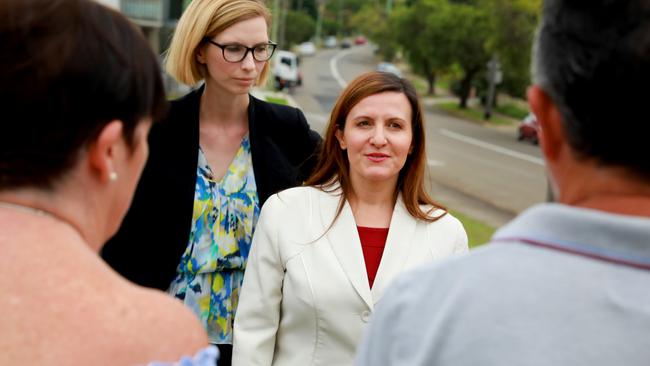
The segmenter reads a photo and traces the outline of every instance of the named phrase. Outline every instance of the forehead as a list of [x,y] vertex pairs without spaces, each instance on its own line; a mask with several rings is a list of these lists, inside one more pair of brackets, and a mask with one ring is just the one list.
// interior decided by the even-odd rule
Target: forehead
[[411,106],[405,94],[400,92],[382,92],[384,93],[375,94],[364,98],[351,109],[346,119],[352,119],[362,117],[393,119],[398,118],[410,123],[412,114]]
[[268,42],[268,30],[266,20],[261,16],[260,16],[249,19],[240,21],[225,29],[214,38],[221,42],[233,42],[245,44],[251,44],[263,42]]

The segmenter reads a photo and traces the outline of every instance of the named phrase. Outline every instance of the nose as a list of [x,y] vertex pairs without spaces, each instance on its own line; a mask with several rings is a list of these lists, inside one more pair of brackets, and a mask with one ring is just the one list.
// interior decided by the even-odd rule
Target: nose
[[384,127],[380,124],[379,124],[374,128],[370,141],[370,143],[375,146],[382,146],[386,144],[387,142],[386,135],[384,129]]
[[241,65],[242,69],[248,70],[255,69],[255,60],[254,60],[252,51],[249,51],[241,62]]

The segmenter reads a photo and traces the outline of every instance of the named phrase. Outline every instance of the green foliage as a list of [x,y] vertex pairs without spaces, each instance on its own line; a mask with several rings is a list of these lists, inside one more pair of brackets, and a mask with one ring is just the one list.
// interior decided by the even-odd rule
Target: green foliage
[[528,109],[520,107],[511,103],[507,103],[502,105],[498,105],[495,109],[496,113],[497,112],[515,119],[522,119],[527,116],[529,112]]
[[314,20],[307,14],[303,12],[289,11],[286,17],[286,43],[288,47],[309,40],[314,34],[316,25]]
[[481,4],[490,14],[490,37],[488,45],[489,50],[499,55],[503,77],[503,82],[499,87],[511,95],[519,97],[525,97],[525,91],[530,82],[530,73],[531,49],[535,31],[541,11],[541,0],[482,0]]
[[350,22],[357,25],[356,28],[357,33],[363,34],[377,45],[379,52],[386,61],[390,61],[394,58],[397,45],[392,34],[392,30],[389,24],[389,20],[385,13],[384,8],[375,3],[364,6],[357,14],[351,17]]

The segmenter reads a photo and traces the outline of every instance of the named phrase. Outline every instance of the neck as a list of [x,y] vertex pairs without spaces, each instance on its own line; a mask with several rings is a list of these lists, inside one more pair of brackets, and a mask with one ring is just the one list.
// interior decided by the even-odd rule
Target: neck
[[650,217],[650,183],[624,169],[609,167],[600,167],[592,170],[590,174],[575,175],[565,181],[564,184],[560,183],[560,192],[558,201],[564,204],[619,214]]
[[357,224],[359,226],[384,228],[389,227],[395,203],[395,184],[354,184],[354,180],[352,183],[352,191],[348,200]]
[[245,94],[235,95],[215,85],[212,81],[206,80],[205,88],[201,97],[200,109],[200,113],[199,117],[202,124],[214,124],[223,126],[243,124],[247,123],[248,108],[249,102],[249,95]]
[[365,205],[394,205],[394,200],[397,182],[394,180],[377,182],[369,181],[363,181],[361,182],[353,176],[350,176],[352,190],[350,200]]
[[0,206],[3,210],[19,212],[35,217],[39,217],[48,221],[53,225],[70,228],[84,242],[94,250],[98,251],[102,244],[102,240],[93,235],[94,230],[88,228],[84,219],[86,215],[82,207],[73,204],[69,201],[55,198],[55,194],[50,194],[28,190],[22,190],[9,193],[0,193]]

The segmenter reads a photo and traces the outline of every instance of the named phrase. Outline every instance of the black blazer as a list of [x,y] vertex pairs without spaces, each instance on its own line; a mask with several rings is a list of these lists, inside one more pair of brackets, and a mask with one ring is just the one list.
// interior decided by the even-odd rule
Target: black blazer
[[[203,87],[173,102],[168,117],[152,127],[149,137],[150,155],[140,180],[131,206],[117,234],[106,243],[101,254],[105,261],[123,276],[140,285],[166,290],[175,276],[177,266],[188,243],[191,226],[199,150],[199,106]],[[316,163],[321,137],[309,127],[302,112],[295,108],[268,103],[250,96],[248,115],[252,161],[260,206],[275,192],[301,184],[312,171]]]

